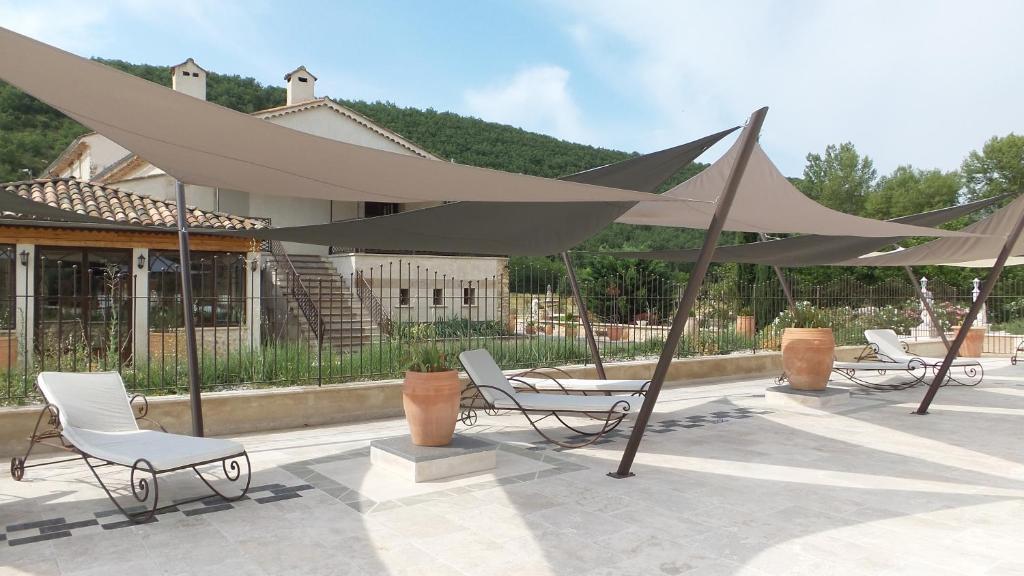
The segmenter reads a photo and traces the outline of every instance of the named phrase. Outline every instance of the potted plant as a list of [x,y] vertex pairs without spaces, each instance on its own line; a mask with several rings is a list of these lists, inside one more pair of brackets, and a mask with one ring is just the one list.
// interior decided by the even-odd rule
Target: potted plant
[[403,405],[413,444],[421,446],[443,446],[450,443],[455,429],[459,408],[461,386],[457,371],[450,368],[447,363],[445,354],[433,345],[423,345],[413,350],[407,365],[407,369],[402,389]]
[[[977,358],[982,356],[984,340],[988,329],[984,326],[973,325],[968,331],[967,335],[959,350],[958,357],[962,357]],[[962,328],[962,325],[953,326],[953,336],[956,337]]]
[[537,332],[537,328],[536,323],[533,319],[529,319],[525,324],[524,330],[526,335],[535,335]]
[[564,333],[564,337],[569,338],[576,338],[578,331],[578,327],[575,322],[576,318],[574,313],[567,311],[564,315],[564,323],[563,327]]
[[748,306],[744,306],[739,309],[735,322],[735,329],[738,334],[747,337],[752,337],[755,332],[755,321],[752,309]]
[[781,344],[783,368],[791,387],[800,390],[825,390],[830,375],[834,357],[835,344],[832,330],[826,317],[808,302],[800,302],[794,311],[788,310],[782,313],[775,323],[777,328],[783,328]]

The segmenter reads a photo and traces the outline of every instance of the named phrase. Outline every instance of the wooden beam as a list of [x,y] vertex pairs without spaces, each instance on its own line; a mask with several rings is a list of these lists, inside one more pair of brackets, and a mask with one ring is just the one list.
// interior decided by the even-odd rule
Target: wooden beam
[[[44,246],[85,246],[105,248],[142,248],[172,250],[178,250],[178,239],[175,231],[161,232],[147,232],[95,230],[25,226],[0,226],[0,243],[9,244],[32,244]],[[193,232],[190,236],[192,250],[201,251],[248,252],[251,244],[250,239],[197,234]]]

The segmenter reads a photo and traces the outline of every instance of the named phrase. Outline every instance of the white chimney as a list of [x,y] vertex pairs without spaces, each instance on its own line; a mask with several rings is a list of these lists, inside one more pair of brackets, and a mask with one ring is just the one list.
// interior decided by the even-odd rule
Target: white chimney
[[171,68],[172,76],[172,89],[202,100],[206,100],[206,80],[207,72],[197,64],[192,58],[188,58],[186,61]]
[[284,76],[284,78],[287,83],[287,105],[297,104],[315,99],[314,92],[315,81],[318,79],[308,71],[303,65]]

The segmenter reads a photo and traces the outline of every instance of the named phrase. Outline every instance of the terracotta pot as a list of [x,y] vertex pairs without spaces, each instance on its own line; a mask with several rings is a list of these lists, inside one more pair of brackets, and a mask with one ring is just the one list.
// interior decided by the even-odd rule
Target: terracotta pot
[[564,337],[569,338],[573,338],[577,337],[578,331],[578,324],[563,324],[563,333]]
[[515,333],[518,325],[518,317],[517,313],[511,312],[508,317],[506,326],[510,333]]
[[11,335],[0,336],[0,369],[9,369],[17,364],[18,352],[18,341],[17,336]]
[[459,408],[461,386],[456,370],[425,373],[407,371],[403,385],[403,405],[413,444],[423,446],[443,446],[450,443],[455,429]]
[[[987,327],[978,327],[974,326],[969,329],[967,336],[959,350],[958,357],[964,357],[977,358],[982,356],[984,340],[987,331]],[[954,329],[954,336],[958,334],[962,326],[956,326]]]
[[832,328],[785,328],[782,337],[782,358],[784,371],[792,388],[802,390],[825,390],[831,372],[835,347]]
[[615,341],[622,340],[624,331],[621,325],[609,325],[607,329],[607,335],[610,340]]
[[748,337],[752,337],[755,332],[755,321],[753,316],[736,316],[736,330],[737,334]]
[[549,335],[553,335],[555,327],[554,324],[547,324],[544,326],[544,330],[545,334]]
[[532,325],[525,325],[524,330],[525,334],[530,335],[535,335],[537,332],[536,326]]

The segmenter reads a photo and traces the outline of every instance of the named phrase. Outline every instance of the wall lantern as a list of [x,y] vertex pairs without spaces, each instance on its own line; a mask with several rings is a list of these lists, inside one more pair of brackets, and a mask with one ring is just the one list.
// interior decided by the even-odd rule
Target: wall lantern
[[23,250],[19,255],[20,257],[20,261],[22,265],[27,267],[29,259],[29,253],[27,250]]
[[140,254],[137,258],[137,267],[140,271],[141,270],[145,267],[146,261],[146,256],[142,254]]

